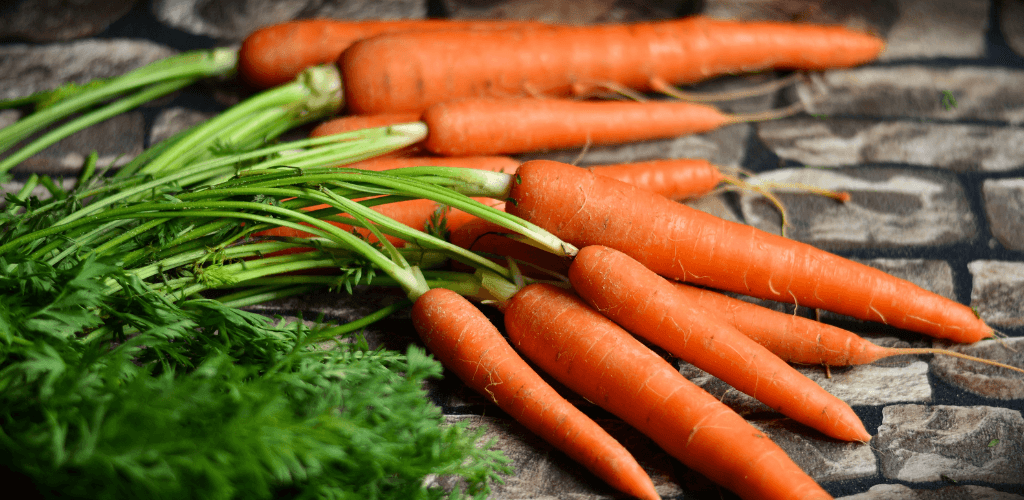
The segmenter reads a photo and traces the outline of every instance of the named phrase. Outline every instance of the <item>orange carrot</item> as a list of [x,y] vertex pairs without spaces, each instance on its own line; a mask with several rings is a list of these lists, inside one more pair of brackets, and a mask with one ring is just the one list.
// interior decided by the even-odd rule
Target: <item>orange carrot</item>
[[668,84],[690,83],[725,74],[771,69],[820,70],[858,65],[875,59],[885,43],[877,37],[836,26],[717,20],[703,17],[687,18],[643,23],[582,26],[534,26],[511,29],[395,33],[356,42],[340,56],[338,64],[344,78],[346,99],[350,112],[362,114],[399,111],[421,111],[433,104],[464,97],[562,97],[588,95],[611,86],[644,91]]
[[792,314],[788,314],[712,291],[698,288],[674,281],[676,292],[688,297],[703,309],[711,311],[738,330],[781,358],[792,363],[843,366],[868,364],[884,358],[902,355],[929,354],[951,356],[1022,372],[1021,368],[944,349],[932,348],[899,348],[879,346],[847,330]]
[[471,388],[483,395],[531,431],[565,453],[616,489],[642,499],[660,499],[649,477],[626,449],[603,429],[560,395],[535,372],[512,348],[494,325],[468,300],[449,290],[437,288],[429,290],[415,301],[412,311],[412,318],[415,328],[428,349],[450,370]]
[[538,367],[572,390],[630,424],[684,464],[749,500],[803,499],[827,499],[831,497],[792,461],[783,450],[727,406],[683,377],[675,368],[610,320],[592,309],[571,292],[548,285],[534,283],[514,295],[505,307],[505,325],[513,345]]
[[719,167],[704,159],[666,159],[640,162],[592,166],[587,168],[596,174],[613,178],[662,195],[671,199],[685,199],[699,197],[709,193],[722,182],[728,178]]
[[525,163],[518,169],[506,211],[544,228],[576,247],[598,244],[621,250],[662,276],[732,292],[828,310],[853,317],[960,342],[974,342],[995,333],[970,308],[881,271],[813,247],[742,224],[726,221],[622,182],[593,174],[585,169],[550,161],[539,160]]
[[712,311],[699,307],[687,296],[677,293],[671,283],[622,252],[598,244],[582,248],[574,258],[568,274],[574,289],[587,303],[624,328],[722,380],[736,389],[755,398],[778,412],[835,438],[850,441],[869,441],[871,436],[851,408],[768,350],[716,316]]
[[515,98],[511,99],[468,98],[435,104],[423,112],[422,120],[428,127],[428,135],[423,144],[426,149],[435,154],[450,156],[508,154],[597,145],[618,144],[707,132],[726,125],[764,118],[760,116],[729,116],[708,105],[677,101],[585,101],[562,99]]
[[238,69],[240,78],[248,84],[258,88],[267,88],[282,84],[295,78],[303,69],[320,64],[334,63],[345,49],[357,41],[381,34],[412,30],[438,31],[451,29],[507,27],[522,25],[523,21],[455,20],[431,20],[423,19],[354,21],[327,19],[307,19],[287,22],[261,28],[253,32],[243,41],[239,50]]

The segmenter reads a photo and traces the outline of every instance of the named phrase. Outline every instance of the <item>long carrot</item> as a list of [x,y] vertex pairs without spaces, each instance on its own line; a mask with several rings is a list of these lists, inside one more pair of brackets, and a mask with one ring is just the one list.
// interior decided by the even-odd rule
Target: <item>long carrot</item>
[[306,19],[292,21],[263,27],[253,32],[243,41],[239,50],[238,69],[239,75],[243,81],[257,88],[267,88],[282,84],[295,78],[303,69],[320,64],[334,63],[345,49],[357,41],[381,34],[412,30],[433,31],[456,29],[509,27],[523,25],[523,21],[457,20],[433,20],[421,19],[356,21],[328,19]]
[[346,100],[351,112],[362,114],[397,111],[421,111],[436,103],[463,97],[495,97],[536,96],[561,97],[587,95],[611,85],[645,91],[660,85],[694,82],[725,74],[770,69],[820,70],[861,64],[876,58],[885,44],[880,38],[841,27],[765,22],[741,22],[694,17],[645,23],[584,26],[534,26],[515,29],[396,33],[359,41],[342,54],[338,64],[344,76]]
[[420,296],[413,305],[412,318],[415,328],[430,351],[450,370],[471,388],[483,395],[531,431],[563,452],[615,488],[636,497],[649,500],[660,498],[649,477],[628,451],[597,424],[561,396],[536,373],[512,348],[498,330],[473,304],[453,291],[435,288]]
[[803,499],[827,499],[831,497],[792,461],[781,448],[728,407],[684,378],[676,369],[607,318],[592,309],[571,292],[543,284],[532,284],[515,294],[505,307],[505,325],[513,345],[536,365],[575,392],[619,417],[649,437],[671,455],[686,465],[749,500]]
[[574,289],[586,302],[625,329],[663,348],[671,354],[692,364],[717,377],[736,389],[755,398],[778,412],[835,438],[850,441],[868,441],[872,438],[857,416],[847,404],[830,394],[784,361],[728,323],[716,317],[713,310],[701,308],[687,297],[678,293],[671,283],[622,252],[598,244],[581,248],[569,269],[568,275]]
[[900,348],[880,346],[848,330],[800,316],[785,313],[709,290],[698,288],[683,283],[673,282],[676,292],[688,297],[702,308],[713,312],[738,330],[781,358],[792,363],[840,366],[869,364],[884,358],[902,355],[929,354],[951,356],[1022,372],[1021,368],[944,349],[932,348]]
[[[423,230],[431,215],[441,209],[435,201],[424,199],[413,199],[374,206],[372,209],[405,225],[415,229]],[[255,237],[278,237],[309,238],[313,234],[293,228],[281,226],[254,233]],[[332,221],[331,224],[349,231],[355,231],[372,242],[377,240],[371,231],[365,228]],[[389,235],[385,235],[388,241],[397,247],[401,247],[407,244],[405,240]],[[328,204],[307,207],[306,211],[328,208]],[[300,248],[295,248],[284,252],[291,253],[304,250]]]
[[[565,275],[569,268],[570,261],[546,251],[517,240],[510,239],[509,231],[491,222],[474,217],[462,222],[456,215],[456,224],[450,228],[450,242],[463,248],[484,254],[492,254],[500,257],[493,260],[504,263],[503,257],[509,257],[526,264],[519,268],[525,276],[541,279],[550,279],[553,273]],[[453,270],[468,270],[468,266],[453,261]],[[465,213],[454,210],[449,215],[449,221],[457,211],[460,215]]]
[[709,105],[678,101],[585,101],[564,99],[507,98],[467,98],[438,103],[426,109],[421,118],[428,128],[428,136],[422,144],[429,151],[437,155],[456,156],[509,154],[595,145],[618,144],[707,132],[730,124],[775,118],[791,112],[794,108],[754,115],[728,115]]
[[960,342],[974,342],[995,333],[970,308],[871,267],[845,259],[809,245],[721,219],[619,181],[597,175],[580,168],[556,162],[540,160],[524,163],[518,170],[506,211],[541,226],[564,240],[579,247],[597,244],[619,249],[662,276],[747,295],[828,310],[858,318]]

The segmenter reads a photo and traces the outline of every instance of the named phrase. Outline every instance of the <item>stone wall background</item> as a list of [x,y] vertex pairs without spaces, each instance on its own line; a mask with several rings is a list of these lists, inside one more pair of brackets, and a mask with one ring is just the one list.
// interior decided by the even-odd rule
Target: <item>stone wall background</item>
[[[372,18],[475,17],[531,18],[576,23],[668,18],[697,12],[720,17],[832,22],[875,31],[887,39],[889,47],[878,62],[859,68],[806,76],[796,85],[773,94],[723,104],[725,111],[751,112],[803,101],[809,112],[769,123],[736,125],[706,134],[621,146],[525,155],[588,164],[676,157],[704,157],[724,166],[754,171],[765,182],[799,182],[852,193],[852,202],[843,204],[797,191],[779,194],[790,211],[789,236],[880,268],[971,306],[1009,337],[956,349],[1024,367],[1024,89],[1024,0],[886,0],[882,1],[738,0],[587,0],[583,1],[419,0],[354,1],[318,0],[27,0],[0,3],[0,98],[18,97],[65,83],[115,75],[179,51],[234,45],[259,25],[306,17]],[[838,444],[794,425],[690,365],[680,366],[682,372],[744,414],[775,439],[834,496],[852,499],[1024,499],[1024,378],[1002,371],[939,356],[908,356],[852,368],[801,367],[803,371],[853,406],[876,437],[870,444]],[[32,171],[71,179],[88,153],[96,148],[102,162],[123,162],[160,139],[215,114],[251,92],[230,80],[204,82],[64,140],[16,168],[2,191],[15,191]],[[451,379],[434,385],[431,393],[451,419],[482,423],[515,461],[517,475],[498,488],[493,498],[616,498],[614,492]],[[668,458],[644,438],[586,402],[577,401],[625,443],[650,471],[665,499],[735,498]],[[266,312],[349,320],[395,295],[370,289],[357,298],[324,293],[259,307]],[[723,193],[691,203],[699,209],[778,232],[778,213],[763,199],[747,193]],[[821,319],[854,330],[885,346],[941,345],[919,336],[826,313]],[[417,341],[406,316],[398,315],[375,326],[369,333],[379,343],[395,347]],[[693,87],[696,92],[737,89],[780,76],[768,73],[720,79]],[[0,110],[0,126],[14,122],[23,110]],[[793,306],[768,304],[790,313]]]

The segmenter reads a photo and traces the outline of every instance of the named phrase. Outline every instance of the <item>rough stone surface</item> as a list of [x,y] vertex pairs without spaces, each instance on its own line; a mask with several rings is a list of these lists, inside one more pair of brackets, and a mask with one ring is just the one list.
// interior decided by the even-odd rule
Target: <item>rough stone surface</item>
[[94,79],[118,76],[149,63],[174,54],[170,48],[148,41],[122,39],[118,40],[85,40],[67,43],[39,45],[15,44],[0,44],[0,99],[9,99],[23,97],[39,91],[49,90],[69,82],[81,84]]
[[88,154],[94,150],[99,154],[97,167],[122,166],[144,150],[144,120],[140,112],[132,111],[112,118],[63,139],[52,145],[13,168],[11,172],[28,172],[44,173],[54,176],[73,176],[81,169]]
[[136,0],[14,0],[0,4],[0,39],[15,39],[33,42],[65,41],[97,34],[129,11],[135,4]]
[[712,17],[723,19],[754,20],[769,20],[783,22],[799,22],[829,24],[841,24],[850,28],[885,34],[889,30],[898,14],[895,2],[867,2],[855,0],[844,0],[824,2],[802,1],[722,0],[706,0],[702,14]]
[[149,144],[155,144],[160,141],[170,137],[179,132],[187,128],[198,124],[208,119],[212,118],[215,114],[200,112],[186,108],[176,107],[166,109],[160,112],[155,119],[149,135]]
[[449,17],[457,19],[534,19],[546,22],[578,25],[602,22],[628,22],[670,18],[693,10],[693,0],[661,0],[634,2],[622,2],[615,0],[586,0],[582,1],[564,0],[442,0],[441,3]]
[[1024,326],[1024,296],[1021,292],[1024,288],[1024,263],[1000,261],[975,261],[968,264],[968,268],[973,278],[973,288],[971,294],[971,307],[977,310],[981,318],[994,327],[1017,327]]
[[866,67],[812,74],[795,87],[795,92],[807,108],[808,113],[816,115],[843,115],[904,118],[908,117],[927,118],[941,121],[958,120],[973,120],[1003,122],[1016,125],[1024,122],[1024,96],[1016,90],[1024,86],[1024,71],[1001,68],[962,66],[936,68],[918,64],[909,64],[892,67]]
[[[497,447],[503,450],[517,472],[514,476],[505,478],[505,484],[497,485],[492,492],[492,498],[524,499],[569,498],[580,500],[621,498],[621,494],[612,489],[587,470],[566,457],[563,453],[533,435],[521,425],[507,418],[485,417],[473,415],[450,415],[445,418],[449,423],[468,422],[471,427],[485,425],[486,431],[481,441],[495,440]],[[629,450],[650,475],[658,493],[663,497],[670,498],[682,492],[671,469],[666,467],[668,456],[657,448],[650,440],[617,421],[597,420],[599,424]],[[450,487],[454,486],[449,478],[439,477],[433,479],[436,483]]]
[[804,471],[821,484],[835,481],[839,481],[871,476],[877,473],[877,460],[868,443],[857,443],[833,441],[825,441],[808,437],[808,430],[787,419],[751,420],[752,425],[766,434],[784,450]]
[[[798,366],[797,370],[821,386],[827,391],[852,406],[875,405],[914,402],[931,402],[932,392],[928,379],[928,363],[916,360],[904,366],[883,366],[869,365],[831,368],[828,374],[822,367],[810,366]],[[748,415],[771,412],[770,408],[751,397],[736,390],[719,379],[688,363],[681,363],[680,372],[693,382],[721,400],[741,414]]]
[[[956,386],[975,394],[989,398],[1004,399],[1024,399],[1024,374],[1003,368],[951,356],[936,355],[931,363],[935,375]],[[1015,338],[987,340],[967,345],[953,345],[943,342],[936,342],[936,347],[947,349],[963,354],[997,362],[1024,369],[1024,338]]]
[[1024,166],[1024,130],[1014,127],[968,123],[933,123],[926,119],[898,121],[882,121],[865,119],[819,118],[790,118],[756,125],[758,137],[782,159],[794,161],[810,166],[828,167],[883,162],[905,163],[937,167],[963,172],[993,172],[1013,170]]
[[1024,3],[1019,0],[997,0],[996,5],[1000,10],[1000,29],[1003,37],[1011,49],[1024,58]]
[[[976,224],[967,206],[965,193],[954,177],[942,172],[907,172],[901,169],[860,167],[834,170],[810,168],[779,169],[757,175],[749,181],[766,186],[778,186],[774,191],[788,212],[789,222],[786,233],[790,238],[824,248],[885,247],[912,245],[940,245],[966,240],[976,234]],[[741,198],[744,219],[750,224],[766,231],[780,233],[781,221],[778,209],[761,195],[746,193]],[[811,186],[825,190],[850,192],[852,199],[844,203],[810,192],[800,186]]]
[[318,1],[302,0],[273,1],[269,0],[153,0],[152,9],[155,16],[164,23],[193,34],[205,35],[224,40],[242,40],[252,31],[261,27],[295,19],[320,17],[341,19],[426,18],[426,3],[418,0],[387,0],[383,1],[343,0]]
[[1003,247],[1012,250],[1024,250],[1024,178],[1013,178],[1011,179],[991,179],[985,180],[982,190],[985,207],[985,212],[992,234]]
[[960,407],[950,406],[895,405],[883,408],[883,420],[877,435],[872,441],[879,454],[881,472],[885,478],[909,482],[940,481],[943,476],[954,481],[984,481],[997,484],[1024,484],[1024,419],[1019,411],[989,406]]
[[898,17],[886,34],[887,46],[879,59],[886,60],[898,60],[931,57],[978,57],[984,54],[984,32],[987,26],[989,1],[985,0],[896,0]]
[[954,486],[949,486],[937,489],[913,489],[907,486],[899,484],[880,484],[871,487],[868,491],[835,499],[838,500],[1022,500],[1023,496],[994,489],[989,487],[972,485]]

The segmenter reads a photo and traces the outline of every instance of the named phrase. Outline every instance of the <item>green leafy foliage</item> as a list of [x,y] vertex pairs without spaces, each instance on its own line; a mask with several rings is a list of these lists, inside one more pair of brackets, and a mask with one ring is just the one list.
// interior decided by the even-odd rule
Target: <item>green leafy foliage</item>
[[[414,347],[403,353],[369,350],[363,342],[337,342],[330,350],[312,346],[316,331],[299,322],[274,324],[269,318],[201,298],[175,302],[163,297],[110,261],[87,259],[61,270],[27,258],[0,257],[0,296],[0,323],[3,339],[0,360],[0,457],[9,488],[38,492],[42,497],[109,498],[441,498],[449,493],[424,487],[424,478],[431,474],[455,474],[465,479],[469,493],[482,495],[506,468],[501,453],[478,445],[479,435],[459,426],[445,426],[440,410],[424,396],[423,381],[441,375],[441,365]],[[110,280],[122,283],[122,294],[102,294]]]

